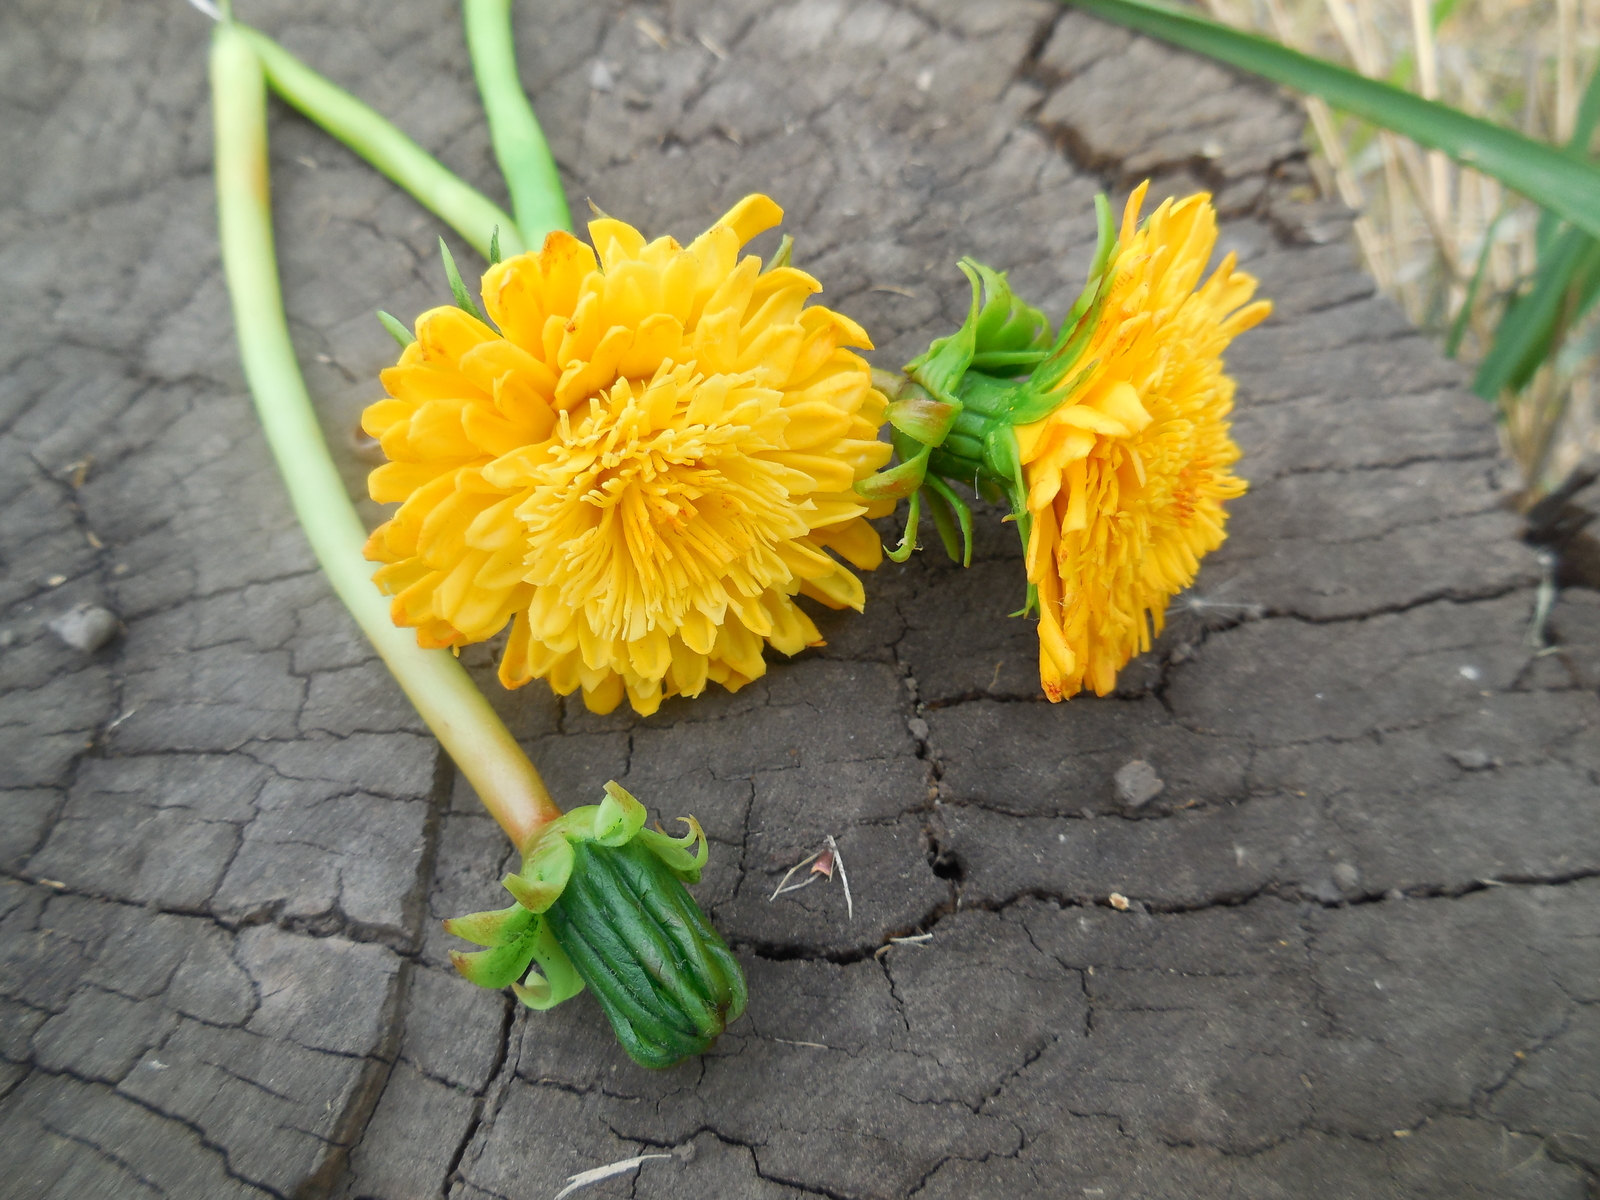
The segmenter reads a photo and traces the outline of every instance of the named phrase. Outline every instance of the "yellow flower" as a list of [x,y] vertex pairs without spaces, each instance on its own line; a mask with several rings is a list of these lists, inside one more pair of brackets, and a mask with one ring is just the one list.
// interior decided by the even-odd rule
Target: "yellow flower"
[[1027,577],[1038,593],[1041,683],[1052,702],[1074,695],[1086,686],[1103,695],[1113,690],[1118,670],[1161,631],[1168,599],[1193,581],[1201,557],[1226,537],[1224,501],[1242,494],[1247,485],[1230,471],[1240,454],[1228,431],[1234,384],[1223,372],[1221,354],[1232,338],[1268,316],[1270,302],[1249,303],[1256,279],[1236,271],[1232,253],[1197,290],[1216,239],[1216,214],[1206,194],[1163,203],[1141,227],[1138,219],[1146,184],[1128,202],[1111,271],[1109,295],[1081,361],[1094,364],[1060,405],[1045,418],[1016,428],[1031,527],[1026,548]]
[[595,250],[564,233],[552,233],[541,250],[495,264],[482,278],[483,307],[499,331],[457,307],[436,308],[418,317],[415,340],[382,378],[390,397],[367,408],[362,423],[390,458],[369,479],[373,500],[402,505],[366,546],[397,625],[414,628],[423,647],[458,647],[490,638],[512,623],[499,674],[508,688],[542,677],[561,695],[580,688],[591,711],[610,712],[626,695],[637,712],[649,715],[668,695],[699,695],[709,678],[733,691],[765,673],[764,645],[791,655],[821,639],[793,598],[799,592],[834,608],[863,607],[862,584],[830,551],[862,570],[879,564],[882,544],[864,517],[882,514],[851,489],[888,460],[890,448],[876,439],[887,400],[872,387],[868,363],[845,347],[872,348],[861,327],[839,313],[805,303],[821,286],[805,272],[738,255],[741,245],[782,220],[777,204],[759,194],[743,200],[687,248],[666,236],[651,242],[623,222],[604,217],[588,225]]

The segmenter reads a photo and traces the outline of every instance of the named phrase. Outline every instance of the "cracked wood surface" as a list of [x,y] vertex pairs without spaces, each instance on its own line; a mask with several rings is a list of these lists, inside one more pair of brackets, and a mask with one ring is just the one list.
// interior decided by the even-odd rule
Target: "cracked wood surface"
[[[1046,4],[1003,0],[718,0],[671,9],[564,0],[519,5],[521,62],[579,210],[585,197],[655,233],[693,234],[743,192],[765,189],[786,207],[797,256],[897,366],[965,311],[961,252],[1010,270],[1021,292],[1059,312],[1074,294],[1093,239],[1091,196],[1156,174],[1156,191],[1214,190],[1224,233],[1279,310],[1232,350],[1248,494],[1190,609],[1107,700],[1041,701],[1031,627],[1009,619],[1021,576],[1014,533],[984,512],[970,572],[928,553],[869,577],[867,614],[819,617],[829,641],[741,692],[598,719],[541,689],[500,693],[481,650],[467,657],[567,805],[617,777],[665,818],[696,812],[716,845],[700,896],[750,971],[751,1009],[706,1058],[657,1074],[626,1061],[588,997],[533,1015],[454,976],[437,918],[494,905],[509,851],[316,575],[242,393],[215,246],[202,20],[176,0],[15,1],[0,17],[0,506],[0,1165],[14,1197],[543,1197],[576,1171],[662,1147],[674,1157],[593,1187],[594,1196],[1564,1198],[1594,1195],[1600,1166],[1600,834],[1596,827],[1600,601],[1568,592],[1554,609],[1558,653],[1533,656],[1525,641],[1537,572],[1500,500],[1507,481],[1486,411],[1356,267],[1340,210],[1302,201],[1301,118],[1283,99],[1207,64]],[[273,175],[287,302],[305,369],[354,492],[362,480],[347,434],[393,351],[371,310],[411,315],[446,297],[431,218],[302,120],[274,108]],[[386,112],[463,175],[499,195],[452,2],[240,0],[243,14]],[[768,903],[777,878],[831,832],[847,859],[857,912],[822,885]],[[93,656],[66,649],[44,623],[80,600],[108,605],[125,630]],[[1167,786],[1135,813],[1119,806],[1112,775],[1135,758],[1151,762]]]

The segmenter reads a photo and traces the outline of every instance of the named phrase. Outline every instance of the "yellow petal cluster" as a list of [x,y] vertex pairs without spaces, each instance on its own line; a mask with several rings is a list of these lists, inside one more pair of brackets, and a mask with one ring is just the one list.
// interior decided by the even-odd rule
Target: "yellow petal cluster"
[[372,499],[401,506],[366,546],[397,625],[415,628],[424,647],[457,647],[491,638],[511,623],[499,676],[508,688],[545,678],[560,695],[580,689],[590,710],[608,713],[625,697],[645,715],[671,695],[695,696],[712,680],[734,690],[765,673],[765,645],[791,655],[821,638],[793,597],[803,593],[833,608],[863,607],[863,586],[834,553],[861,570],[877,566],[882,546],[852,485],[883,465],[891,450],[877,438],[886,404],[856,348],[872,347],[853,320],[807,301],[821,286],[803,271],[738,255],[743,243],[782,220],[781,208],[760,195],[747,197],[686,248],[605,217],[588,225],[594,249],[565,233],[551,233],[542,249],[493,265],[482,279],[483,308],[494,327],[453,306],[433,309],[417,319],[416,340],[381,377],[389,397],[367,408],[362,422],[390,459],[369,477]]
[[1257,281],[1237,270],[1231,253],[1197,289],[1216,240],[1216,214],[1205,193],[1163,203],[1141,227],[1138,217],[1146,189],[1143,185],[1129,198],[1111,271],[1108,297],[1081,361],[1094,365],[1061,405],[1043,420],[1017,428],[1031,527],[1026,553],[1027,579],[1038,588],[1041,683],[1054,702],[1090,687],[1100,696],[1112,691],[1118,671],[1161,630],[1168,599],[1193,581],[1201,557],[1225,540],[1224,501],[1242,494],[1247,486],[1230,469],[1240,454],[1228,431],[1234,384],[1224,372],[1221,354],[1232,338],[1267,317],[1270,302],[1249,303]]

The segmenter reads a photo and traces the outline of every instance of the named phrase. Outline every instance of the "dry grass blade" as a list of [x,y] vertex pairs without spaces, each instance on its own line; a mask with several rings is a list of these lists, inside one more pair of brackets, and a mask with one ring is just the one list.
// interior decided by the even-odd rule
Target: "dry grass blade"
[[810,875],[801,883],[790,887],[786,886],[795,873],[813,862],[821,855],[821,851],[817,851],[788,870],[773,893],[769,898],[769,903],[785,892],[799,890],[815,882],[816,876]]
[[653,1159],[670,1159],[673,1155],[657,1153],[642,1155],[608,1164],[569,1176],[567,1185],[551,1199],[560,1200],[589,1185],[633,1170],[646,1161]]
[[826,836],[827,847],[833,852],[835,866],[839,874],[847,904],[848,919],[853,920],[853,900],[844,862],[834,838],[831,834]]

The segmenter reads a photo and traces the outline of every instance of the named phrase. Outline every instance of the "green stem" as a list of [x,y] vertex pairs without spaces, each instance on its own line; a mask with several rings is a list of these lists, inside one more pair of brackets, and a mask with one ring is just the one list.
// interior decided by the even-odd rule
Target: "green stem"
[[510,215],[454,175],[416,143],[369,106],[316,73],[267,36],[247,26],[233,24],[234,38],[251,47],[273,89],[288,103],[361,156],[441,218],[487,260],[492,234],[498,225],[503,254],[519,254],[526,248]]
[[271,222],[264,73],[248,31],[225,22],[215,28],[211,59],[220,240],[243,366],[265,432],[308,540],[335,590],[437,737],[519,850],[528,845],[541,827],[561,814],[531,763],[460,665],[449,652],[419,650],[413,633],[394,626],[362,553],[367,534],[331,458],[297,364],[282,304]]
[[528,246],[541,246],[547,234],[556,230],[571,231],[572,222],[558,170],[520,80],[514,50],[510,0],[463,0],[466,38],[497,158],[510,193],[518,226]]

